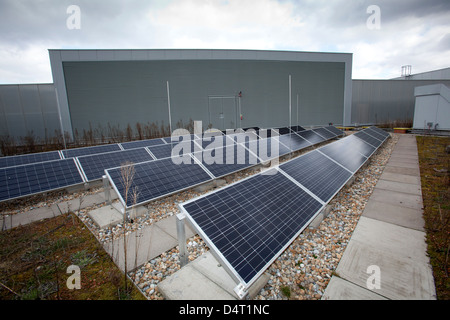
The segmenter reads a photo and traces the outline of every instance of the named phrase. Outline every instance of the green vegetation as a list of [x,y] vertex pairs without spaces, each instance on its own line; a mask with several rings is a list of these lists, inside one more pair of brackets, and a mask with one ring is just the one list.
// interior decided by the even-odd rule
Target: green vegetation
[[417,141],[418,147],[420,168],[425,224],[428,248],[427,252],[430,258],[436,287],[437,298],[441,300],[450,300],[449,266],[450,234],[449,222],[450,218],[450,154],[446,153],[446,148],[450,143],[450,137],[445,137],[418,136]]
[[[0,300],[38,299],[55,300],[115,300],[122,299],[145,300],[144,296],[138,291],[130,281],[125,290],[122,272],[116,266],[97,240],[76,215],[70,213],[6,231],[0,232]],[[80,268],[81,289],[68,289],[67,282],[72,273],[67,273],[67,268],[73,264]]]

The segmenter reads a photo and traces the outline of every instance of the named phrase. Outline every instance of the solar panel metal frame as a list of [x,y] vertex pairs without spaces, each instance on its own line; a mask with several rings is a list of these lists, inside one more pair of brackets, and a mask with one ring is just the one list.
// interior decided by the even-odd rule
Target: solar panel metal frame
[[43,190],[42,191],[25,194],[18,196],[10,198],[8,198],[1,200],[0,198],[0,203],[3,202],[22,198],[40,194],[55,191],[74,186],[77,186],[86,183],[86,181],[77,163],[75,158],[71,158],[67,159],[60,159],[42,162],[15,166],[12,167],[2,168],[0,170],[8,170],[19,167],[32,166],[40,165],[41,164],[45,165],[53,162],[57,162],[61,161],[64,162],[68,162],[73,161],[82,182],[66,185],[62,185],[56,188],[52,188]]
[[[213,248],[211,252],[226,270],[233,279],[239,283],[235,290],[235,291],[239,296],[239,292],[247,290],[265,271],[289,246],[318,215],[322,211],[326,204],[325,204],[316,197],[312,197],[320,204],[319,208],[311,217],[283,246],[260,270],[249,282],[244,281],[234,268],[223,255],[195,221],[183,206],[218,192],[222,192],[226,189],[234,186],[237,184],[242,183],[259,175],[264,174],[264,172],[255,175],[250,176],[230,184],[222,188],[202,195],[193,199],[191,199],[178,205],[182,214],[186,216],[190,224],[193,228],[203,239],[209,248]],[[297,187],[309,195],[311,195],[311,193],[297,182],[275,167],[265,171],[275,170],[291,181]]]

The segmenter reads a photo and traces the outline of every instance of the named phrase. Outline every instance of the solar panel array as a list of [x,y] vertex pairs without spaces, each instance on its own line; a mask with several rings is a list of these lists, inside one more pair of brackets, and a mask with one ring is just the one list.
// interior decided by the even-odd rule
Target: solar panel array
[[[204,183],[251,167],[263,162],[313,145],[314,144],[302,138],[293,132],[289,133],[287,128],[283,128],[284,135],[262,139],[253,131],[223,135],[207,135],[200,138],[195,135],[191,135],[192,140],[182,140],[159,146],[151,146],[147,148],[157,160],[134,164],[135,174],[132,184],[125,189],[122,171],[121,167],[106,168],[105,172],[111,184],[117,193],[123,205],[127,208],[145,203]],[[137,193],[136,199],[132,199],[126,194],[126,190],[132,190]],[[334,138],[338,135],[329,131],[328,137]],[[272,150],[272,146],[276,147],[274,152],[267,155],[267,151]],[[327,139],[320,136],[319,143]],[[185,171],[189,174],[184,177]],[[307,132],[305,129],[299,132]],[[183,159],[179,158],[183,154]]]
[[[387,138],[390,135],[372,128],[361,131],[365,134],[352,135],[316,149],[299,157],[290,160],[276,167],[237,182],[179,205],[181,210],[186,216],[220,262],[245,290],[254,282],[303,230]],[[318,135],[323,130],[316,130]],[[375,148],[370,142],[377,144]]]
[[[122,143],[70,149],[0,158],[0,172],[3,176],[3,182],[0,186],[0,201],[8,200],[62,188],[77,184],[101,179],[106,169],[118,167],[126,163],[144,163],[171,157],[175,155],[184,155],[195,163],[213,179],[247,168],[260,162],[259,158],[242,145],[246,144],[251,149],[248,143],[260,140],[257,134],[258,130],[249,130],[243,134],[238,134],[227,136],[217,133],[206,133],[201,136],[191,134],[187,137],[170,137],[144,140]],[[219,165],[220,161],[208,163],[207,150],[219,154],[221,147],[225,151],[227,146],[233,146],[236,155],[231,159],[222,158],[225,165]],[[281,145],[282,155],[291,152],[293,148],[288,148]],[[286,134],[283,139],[289,139],[288,128],[280,128]],[[299,130],[305,130],[300,127],[292,127],[290,131]],[[58,168],[66,168],[66,170],[58,170]],[[203,151],[202,157],[198,152]],[[53,181],[57,176],[58,182]],[[35,176],[30,173],[36,171]],[[196,181],[193,177],[190,182]],[[46,178],[50,183],[45,183]],[[148,192],[148,197],[153,193]],[[211,158],[216,160],[217,156]],[[258,141],[258,145],[263,143]]]

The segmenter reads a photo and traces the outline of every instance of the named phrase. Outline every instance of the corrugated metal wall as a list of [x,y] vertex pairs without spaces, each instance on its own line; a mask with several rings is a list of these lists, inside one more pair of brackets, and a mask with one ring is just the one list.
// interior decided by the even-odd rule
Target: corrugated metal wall
[[387,123],[397,121],[409,121],[413,123],[415,103],[414,88],[418,86],[440,83],[450,86],[450,80],[352,80],[352,124],[376,124]]
[[28,135],[32,135],[37,138],[42,140],[53,137],[56,132],[60,132],[59,118],[55,92],[53,84],[21,84],[17,85],[0,85],[0,136],[8,136],[18,139],[22,138]]
[[[123,131],[129,123],[134,128],[136,122],[143,124],[156,122],[168,125],[168,114],[166,81],[169,81],[172,123],[173,129],[178,121],[201,120],[205,129],[210,123],[220,129],[257,126],[262,127],[288,126],[289,122],[289,75],[292,75],[292,125],[297,122],[297,94],[299,94],[299,110],[298,117],[300,125],[323,125],[330,122],[341,124],[343,120],[345,68],[345,64],[341,62],[305,62],[283,61],[227,60],[172,60],[170,61],[109,61],[87,62],[63,62],[64,74],[71,120],[73,130],[81,134],[83,130],[111,125],[119,125]],[[236,97],[241,90],[243,98],[218,101],[210,98],[219,96],[228,97]],[[221,108],[221,103],[224,103],[223,121],[217,121],[217,108]],[[239,121],[238,106],[240,102],[243,118]]]

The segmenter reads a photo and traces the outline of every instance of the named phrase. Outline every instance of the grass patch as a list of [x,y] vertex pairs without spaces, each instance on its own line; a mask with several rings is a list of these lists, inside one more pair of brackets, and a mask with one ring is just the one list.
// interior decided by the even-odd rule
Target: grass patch
[[[64,215],[12,229],[7,231],[0,232],[0,300],[33,300],[37,299],[54,300],[117,300],[122,299],[145,300],[144,296],[139,292],[129,280],[127,285],[128,291],[124,290],[124,275],[116,266],[97,240],[76,215],[70,213]],[[76,265],[80,268],[81,282],[81,289],[68,289],[67,282],[72,273],[67,273],[67,268],[72,265]]]
[[450,137],[417,136],[417,141],[419,157],[422,191],[424,210],[425,227],[428,247],[427,252],[430,258],[430,262],[432,266],[436,289],[437,298],[441,300],[450,300],[449,265],[450,233],[449,223],[450,217],[450,154],[446,153],[446,146],[450,144]]

